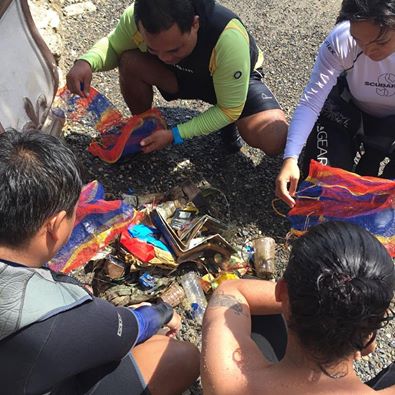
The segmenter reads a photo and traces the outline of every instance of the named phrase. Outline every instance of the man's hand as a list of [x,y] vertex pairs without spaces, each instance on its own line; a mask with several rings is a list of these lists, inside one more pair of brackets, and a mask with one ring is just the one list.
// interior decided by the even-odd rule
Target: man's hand
[[182,325],[181,318],[174,310],[172,319],[167,323],[165,327],[166,327],[169,329],[166,333],[166,336],[173,337],[178,333]]
[[173,135],[171,130],[166,129],[162,129],[155,132],[149,136],[143,139],[140,143],[142,150],[145,154],[160,150],[171,144],[173,140]]
[[[288,158],[284,160],[282,167],[278,176],[277,175],[275,192],[277,197],[278,197],[282,200],[288,205],[292,208],[295,204],[295,201],[293,197],[295,194],[300,176],[300,171],[297,162],[296,158]],[[289,183],[289,189],[287,188]]]
[[83,60],[77,60],[69,72],[66,77],[67,85],[68,89],[72,92],[82,97],[89,97],[90,86],[92,78],[92,71],[91,67],[89,63]]

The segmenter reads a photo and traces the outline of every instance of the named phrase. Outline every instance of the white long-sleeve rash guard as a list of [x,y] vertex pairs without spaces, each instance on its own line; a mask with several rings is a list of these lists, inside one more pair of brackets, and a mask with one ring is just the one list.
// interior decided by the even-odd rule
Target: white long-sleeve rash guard
[[350,34],[350,24],[348,21],[337,24],[321,45],[310,79],[295,110],[289,129],[284,155],[284,159],[289,157],[298,158],[303,147],[314,125],[331,90],[336,83],[339,75],[345,72],[353,102],[363,111],[373,116],[383,117],[395,114],[395,53],[380,61],[373,61],[365,55]]

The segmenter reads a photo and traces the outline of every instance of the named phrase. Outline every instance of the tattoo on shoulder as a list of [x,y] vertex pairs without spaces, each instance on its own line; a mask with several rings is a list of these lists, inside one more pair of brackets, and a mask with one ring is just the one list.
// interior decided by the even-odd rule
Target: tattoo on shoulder
[[209,308],[227,307],[228,308],[238,315],[242,315],[247,316],[249,315],[247,313],[243,311],[243,306],[238,300],[235,296],[226,294],[223,292],[218,292],[210,299]]

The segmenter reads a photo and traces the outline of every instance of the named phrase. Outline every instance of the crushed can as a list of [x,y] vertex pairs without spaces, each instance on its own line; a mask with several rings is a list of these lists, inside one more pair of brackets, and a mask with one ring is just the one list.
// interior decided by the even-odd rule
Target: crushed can
[[275,253],[276,243],[274,239],[270,237],[261,237],[254,240],[253,241],[254,254],[253,255],[253,260],[255,271],[257,276],[261,278],[265,278],[272,277],[275,273]]

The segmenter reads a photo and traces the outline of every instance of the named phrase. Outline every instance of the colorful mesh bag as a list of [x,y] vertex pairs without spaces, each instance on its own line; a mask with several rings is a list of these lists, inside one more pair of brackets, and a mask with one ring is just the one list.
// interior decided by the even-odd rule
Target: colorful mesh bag
[[76,221],[71,235],[68,241],[48,264],[48,267],[55,271],[59,271],[67,273],[84,265],[99,252],[107,246],[131,224],[138,221],[139,213],[130,206],[127,205],[121,200],[108,201],[104,200],[104,190],[101,184],[97,181],[93,181],[83,187],[77,208]]
[[377,237],[386,248],[391,256],[395,258],[395,217],[394,213],[395,181],[374,177],[361,176],[344,170],[322,165],[312,159],[308,177],[300,185],[296,194],[296,205],[288,212],[288,218],[291,223],[291,233],[300,236],[311,227],[323,222],[333,220],[350,222],[365,228]]
[[62,107],[66,107],[66,115],[67,119],[75,122],[79,122],[87,126],[94,127],[101,135],[89,145],[88,151],[93,155],[108,163],[116,163],[136,154],[141,151],[140,144],[141,140],[154,132],[154,131],[167,128],[166,123],[162,117],[159,110],[155,108],[151,109],[144,113],[124,119],[121,114],[109,100],[95,89],[91,86],[89,97],[85,98],[72,94],[64,87],[58,91],[57,97],[63,102]]

